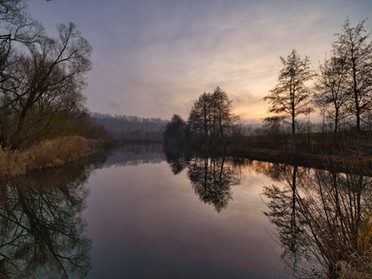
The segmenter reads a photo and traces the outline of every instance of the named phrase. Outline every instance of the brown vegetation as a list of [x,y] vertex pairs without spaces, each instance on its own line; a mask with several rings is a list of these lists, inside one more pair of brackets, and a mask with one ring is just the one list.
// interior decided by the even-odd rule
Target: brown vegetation
[[296,278],[371,278],[372,270],[372,258],[371,249],[372,245],[371,208],[371,194],[372,178],[358,173],[338,173],[333,170],[309,169],[295,166],[286,166],[278,172],[274,168],[268,172],[265,168],[265,172],[274,174],[278,181],[273,185],[264,187],[264,194],[268,198],[267,203],[269,211],[265,213],[277,228],[278,235],[284,251],[281,257],[288,267],[294,274]]
[[0,149],[0,177],[7,176],[13,176],[23,174],[31,170],[35,170],[59,166],[77,160],[90,154],[97,150],[97,149],[102,143],[101,141],[89,139],[79,136],[67,136],[54,139],[45,140],[37,144],[36,144],[25,150]]

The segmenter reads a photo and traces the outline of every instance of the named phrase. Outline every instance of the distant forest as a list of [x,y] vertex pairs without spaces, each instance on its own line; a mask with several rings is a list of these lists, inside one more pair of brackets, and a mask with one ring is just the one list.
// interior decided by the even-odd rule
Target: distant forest
[[94,122],[100,125],[104,126],[114,139],[125,142],[161,142],[163,138],[163,134],[166,124],[170,121],[157,118],[144,118],[135,116],[115,115],[96,113],[92,113],[91,116]]

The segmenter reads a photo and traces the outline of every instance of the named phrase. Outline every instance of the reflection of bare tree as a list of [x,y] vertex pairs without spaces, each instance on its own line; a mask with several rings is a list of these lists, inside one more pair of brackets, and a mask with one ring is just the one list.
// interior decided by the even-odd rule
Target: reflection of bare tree
[[83,184],[89,176],[90,170],[81,165],[74,168],[56,169],[30,174],[1,182],[0,189],[0,278],[39,278],[47,276],[49,278],[68,278],[71,274],[85,276],[90,267],[90,262],[88,253],[90,248],[90,242],[84,235],[85,226],[80,217],[88,191]]
[[206,157],[201,159],[197,158],[192,159],[188,168],[188,176],[193,186],[195,192],[203,202],[213,205],[216,209],[219,212],[226,207],[231,198],[231,186],[236,185],[240,183],[239,173],[232,163],[225,158],[210,158]]
[[313,278],[321,278],[325,275],[329,278],[369,278],[372,274],[372,226],[371,222],[372,202],[372,178],[353,174],[338,173],[324,170],[306,170],[293,166],[291,172],[287,172],[281,186],[265,187],[264,192],[269,199],[268,206],[270,210],[267,214],[272,222],[277,226],[280,241],[284,248],[283,258],[297,276],[303,278],[304,274]]
[[200,198],[204,202],[208,204],[212,204],[218,212],[226,208],[229,202],[232,198],[231,193],[231,186],[240,184],[240,175],[243,168],[248,167],[252,164],[251,160],[239,158],[211,157],[204,155],[200,157],[186,153],[182,153],[175,149],[165,147],[164,150],[167,162],[169,165],[173,174],[177,175],[185,169],[187,168],[187,174],[195,192]]
[[165,150],[165,152],[166,160],[170,167],[173,174],[176,175],[182,172],[187,166],[189,162],[189,160],[185,154],[182,154],[178,152],[172,152],[168,150]]
[[[271,211],[264,214],[268,215],[272,223],[275,224],[278,229],[279,235],[279,240],[284,248],[282,258],[290,268],[299,274],[301,268],[305,268],[299,255],[305,255],[308,248],[307,241],[303,237],[301,233],[301,222],[299,218],[298,197],[298,190],[303,179],[298,179],[304,176],[305,170],[300,169],[296,166],[281,165],[282,171],[280,178],[283,183],[282,187],[274,185],[270,187],[265,187],[264,192],[270,199],[268,206]],[[265,169],[267,173],[276,173],[278,165],[274,164],[265,164]],[[270,166],[274,167],[272,171],[267,171]],[[311,259],[307,257],[305,262],[310,262]]]

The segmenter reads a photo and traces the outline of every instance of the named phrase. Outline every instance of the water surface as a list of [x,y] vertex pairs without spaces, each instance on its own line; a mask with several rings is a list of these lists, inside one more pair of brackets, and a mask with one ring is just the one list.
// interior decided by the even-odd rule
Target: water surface
[[369,240],[372,218],[372,178],[356,167],[347,173],[280,164],[276,164],[229,157],[187,156],[179,154],[164,154],[159,146],[139,146],[117,150],[108,156],[103,154],[64,167],[29,173],[26,175],[0,180],[0,278],[216,278],[324,278],[325,273],[340,272],[339,267],[346,262],[353,267],[352,272],[363,275],[372,265],[371,244]]
[[[233,168],[226,158],[222,167],[220,158],[214,161],[201,159],[195,160],[192,168],[186,168],[177,175],[173,174],[162,153],[153,151],[142,153],[119,151],[107,160],[106,167],[96,171],[89,179],[87,185],[90,190],[84,215],[88,224],[88,236],[94,242],[91,254],[93,265],[88,278],[288,278],[285,274],[283,265],[279,258],[281,249],[274,238],[275,233],[268,219],[263,213],[267,208],[262,199],[262,186],[273,183],[269,178],[245,167]],[[209,175],[220,181],[219,189],[204,189],[203,182],[198,183],[196,177],[199,170],[202,181],[206,162]],[[229,170],[221,172],[221,168]],[[214,185],[204,185],[207,188]]]

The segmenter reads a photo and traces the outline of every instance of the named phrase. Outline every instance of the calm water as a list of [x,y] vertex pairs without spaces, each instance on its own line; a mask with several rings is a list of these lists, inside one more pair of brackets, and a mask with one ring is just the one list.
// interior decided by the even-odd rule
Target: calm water
[[[265,176],[243,168],[233,174],[235,185],[225,185],[225,193],[210,193],[212,197],[203,197],[208,202],[203,202],[188,177],[188,168],[176,175],[173,174],[163,155],[159,153],[151,153],[134,155],[123,152],[108,158],[108,166],[99,170],[87,180],[90,191],[84,215],[88,223],[88,237],[94,241],[91,253],[93,267],[88,278],[286,278],[283,265],[279,259],[281,250],[273,237],[273,228],[268,219],[262,212],[267,209],[261,197],[263,185],[269,185],[273,182]],[[219,208],[219,199],[228,199],[225,209]],[[232,168],[226,161],[224,168]]]
[[[349,245],[348,241],[355,238],[337,232],[338,220],[343,224],[356,224],[371,212],[372,177],[340,174],[333,172],[230,158],[186,158],[178,154],[164,155],[160,147],[153,146],[117,150],[110,155],[97,156],[88,162],[81,162],[59,169],[45,171],[2,181],[0,187],[0,278],[232,278],[293,278],[289,273],[299,278],[305,273],[312,278],[321,278],[318,270],[329,270],[332,257],[340,252],[336,238],[342,247]],[[345,222],[345,216],[350,217],[350,222]]]

